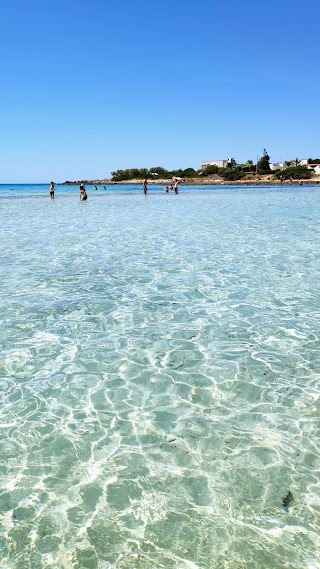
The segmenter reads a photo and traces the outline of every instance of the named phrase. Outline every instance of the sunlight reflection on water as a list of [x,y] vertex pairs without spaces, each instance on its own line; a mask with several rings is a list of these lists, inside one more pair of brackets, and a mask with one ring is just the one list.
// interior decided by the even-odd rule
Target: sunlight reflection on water
[[[313,568],[319,566],[319,392],[319,190],[314,188],[218,188],[214,190],[182,188],[179,197],[154,189],[145,197],[136,189],[91,193],[86,204],[79,203],[77,188],[61,188],[52,203],[44,186],[13,193],[12,199],[0,197],[1,317],[0,383],[2,452],[0,464],[1,568],[113,568],[238,569]],[[286,507],[283,501],[289,489],[294,499]]]

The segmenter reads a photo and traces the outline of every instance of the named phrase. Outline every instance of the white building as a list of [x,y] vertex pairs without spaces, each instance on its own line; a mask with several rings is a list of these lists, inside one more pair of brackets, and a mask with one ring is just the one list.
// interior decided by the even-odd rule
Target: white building
[[298,159],[298,158],[296,159],[291,161],[289,166],[287,163],[285,166],[286,167],[303,166],[308,166],[308,159]]
[[230,168],[236,165],[236,161],[231,157],[228,158],[224,160],[220,160],[205,162],[201,164],[201,171],[209,166],[214,165],[221,168]]
[[270,163],[270,168],[272,171],[279,170],[283,170],[284,168],[284,164],[282,163]]
[[320,175],[320,164],[308,164],[308,168],[312,170],[313,170],[316,175]]
[[[272,171],[277,170],[282,170],[286,169],[289,165],[285,163],[281,163],[277,162],[279,163],[270,163],[270,168]],[[301,166],[304,165],[304,166],[308,166],[308,159],[297,159],[291,161],[290,166]]]

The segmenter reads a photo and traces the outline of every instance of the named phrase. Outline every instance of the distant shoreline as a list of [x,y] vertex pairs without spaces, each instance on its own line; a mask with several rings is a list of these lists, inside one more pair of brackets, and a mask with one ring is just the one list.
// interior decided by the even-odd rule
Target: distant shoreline
[[[320,177],[317,176],[311,179],[291,180],[293,181],[287,180],[282,181],[273,179],[256,179],[229,181],[213,179],[214,178],[198,179],[194,178],[186,179],[180,182],[180,186],[279,186],[316,185],[320,184]],[[117,182],[105,179],[107,180],[82,181],[88,186],[95,185],[142,185],[143,180],[139,179],[119,181]],[[148,180],[148,185],[151,186],[157,185],[169,186],[172,184],[172,180],[160,179],[155,180]],[[64,181],[61,185],[80,185],[81,181]]]

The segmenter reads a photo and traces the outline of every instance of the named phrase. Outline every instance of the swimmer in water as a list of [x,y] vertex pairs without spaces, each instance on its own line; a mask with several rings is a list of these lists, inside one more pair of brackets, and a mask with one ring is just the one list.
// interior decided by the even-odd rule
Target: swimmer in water
[[54,197],[55,187],[53,182],[51,182],[50,187],[50,198],[53,199],[54,199]]

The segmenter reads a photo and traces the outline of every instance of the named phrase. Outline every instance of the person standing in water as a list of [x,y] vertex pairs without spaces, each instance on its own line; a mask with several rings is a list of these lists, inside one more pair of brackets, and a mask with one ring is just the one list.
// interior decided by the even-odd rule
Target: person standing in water
[[84,185],[80,191],[80,200],[82,201],[86,201],[87,199],[87,195]]
[[55,186],[53,181],[52,183],[51,181],[50,188],[50,198],[53,199],[54,199]]
[[146,177],[143,182],[143,188],[144,194],[147,194],[148,186],[148,182]]
[[86,201],[88,196],[83,182],[81,182],[80,187],[80,201]]
[[174,188],[175,194],[178,194],[179,192],[179,180],[176,180],[174,184]]

